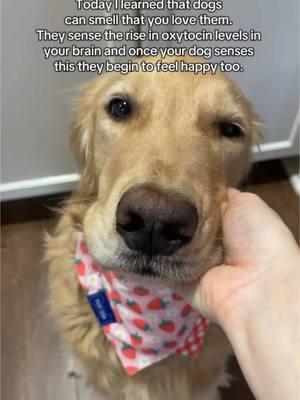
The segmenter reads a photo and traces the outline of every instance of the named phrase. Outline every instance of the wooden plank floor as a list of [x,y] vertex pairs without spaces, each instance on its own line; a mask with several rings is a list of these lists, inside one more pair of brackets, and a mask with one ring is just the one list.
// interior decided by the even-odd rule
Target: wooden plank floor
[[[46,214],[38,200],[24,202],[26,207],[22,209],[22,202],[6,203],[2,205],[3,222],[7,222],[2,227],[2,259],[1,306],[2,316],[1,333],[2,337],[1,350],[2,378],[1,392],[3,400],[94,400],[99,399],[93,392],[86,388],[82,378],[68,378],[68,369],[70,365],[70,354],[66,346],[62,343],[54,320],[50,314],[48,305],[47,280],[47,268],[41,261],[43,252],[42,245],[43,232],[53,222],[50,213]],[[275,163],[264,163],[256,166],[247,185],[248,190],[257,193],[278,212],[299,241],[299,202],[279,164]],[[253,399],[234,358],[230,362],[229,370],[236,376],[231,388],[222,391],[222,399],[227,400],[248,400]],[[42,203],[52,204],[55,199],[43,199]]]

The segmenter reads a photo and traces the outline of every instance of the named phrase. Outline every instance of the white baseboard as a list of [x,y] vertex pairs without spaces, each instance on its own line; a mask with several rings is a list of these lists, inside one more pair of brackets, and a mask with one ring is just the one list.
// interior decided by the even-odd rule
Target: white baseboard
[[269,143],[265,143],[253,148],[253,159],[255,162],[260,161],[266,161],[274,159],[281,159],[287,157],[291,157],[298,154],[300,150],[289,140],[285,140],[287,141],[273,142]]
[[[75,188],[79,178],[77,173],[71,174],[61,175],[18,181],[0,184],[0,193],[1,201],[12,200],[51,194],[71,191]],[[254,161],[264,161],[272,159],[293,156],[298,152],[295,149],[291,147],[291,143],[289,140],[280,142],[262,144],[259,149],[253,149]]]
[[21,198],[25,198],[56,193],[60,193],[73,190],[75,188],[79,178],[79,174],[67,174],[65,175],[60,175],[27,180],[11,182],[0,185],[0,191],[1,201],[9,200],[13,200]]

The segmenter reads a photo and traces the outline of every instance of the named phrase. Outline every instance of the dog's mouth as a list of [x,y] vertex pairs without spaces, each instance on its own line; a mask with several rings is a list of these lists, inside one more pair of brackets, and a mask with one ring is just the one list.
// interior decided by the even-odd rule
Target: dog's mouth
[[120,254],[114,258],[114,265],[108,268],[111,269],[126,273],[138,275],[142,277],[156,279],[167,279],[184,282],[191,281],[197,279],[196,272],[192,265],[186,263],[175,257],[168,257],[159,255],[151,256],[142,253],[136,252],[133,254],[125,252]]

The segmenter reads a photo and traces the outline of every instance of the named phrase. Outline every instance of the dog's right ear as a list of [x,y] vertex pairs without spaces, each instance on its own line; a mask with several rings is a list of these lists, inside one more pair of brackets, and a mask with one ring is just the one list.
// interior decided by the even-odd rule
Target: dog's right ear
[[94,153],[93,149],[94,145],[95,123],[95,110],[97,102],[97,96],[99,92],[99,79],[86,83],[80,90],[80,95],[74,100],[73,114],[71,124],[71,134],[70,143],[77,162],[79,166],[80,178],[80,182],[79,191],[86,197],[94,195],[97,190],[97,178],[95,174]]

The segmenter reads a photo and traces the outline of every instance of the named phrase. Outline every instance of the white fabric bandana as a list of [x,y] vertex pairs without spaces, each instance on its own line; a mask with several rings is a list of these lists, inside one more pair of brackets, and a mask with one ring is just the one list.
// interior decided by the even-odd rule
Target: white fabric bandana
[[208,321],[198,313],[193,310],[189,304],[181,297],[168,288],[155,282],[139,283],[138,279],[128,278],[122,274],[114,271],[105,271],[94,261],[89,252],[81,234],[77,244],[76,251],[75,264],[80,283],[95,314],[107,338],[114,348],[124,368],[129,375],[133,375],[139,371],[175,353],[187,356],[196,356],[199,352],[202,345],[205,333],[208,327]]

